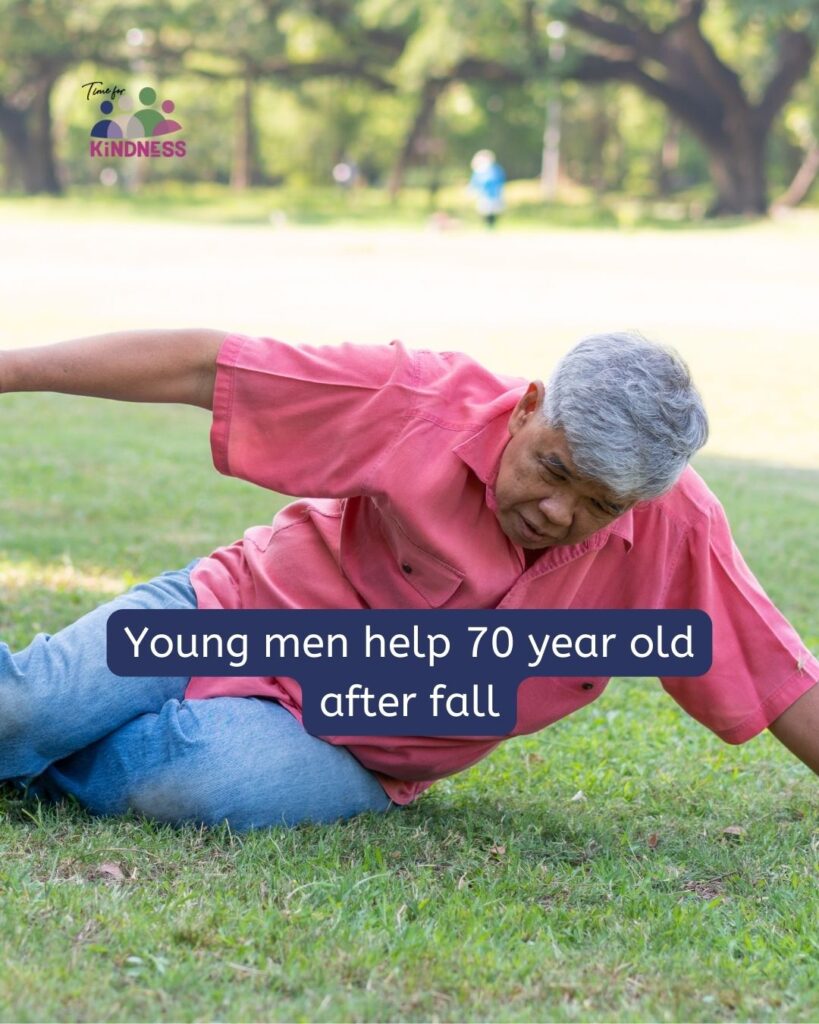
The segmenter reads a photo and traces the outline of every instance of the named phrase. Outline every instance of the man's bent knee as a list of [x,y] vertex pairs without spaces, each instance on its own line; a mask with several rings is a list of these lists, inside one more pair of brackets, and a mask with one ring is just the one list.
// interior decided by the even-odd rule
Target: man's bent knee
[[143,816],[166,824],[179,825],[191,823],[199,825],[215,826],[226,822],[235,832],[272,827],[291,827],[304,823],[326,823],[352,817],[367,810],[383,810],[381,806],[348,806],[333,813],[328,809],[303,805],[297,809],[293,807],[292,801],[277,799],[275,793],[269,793],[268,799],[260,801],[257,793],[248,801],[243,801],[241,790],[220,791],[219,785],[201,786],[202,780],[194,778],[181,781],[175,772],[166,776],[146,780],[131,789],[126,800],[128,808]]
[[127,796],[127,807],[139,814],[163,823],[174,824],[192,823],[209,825],[218,823],[218,808],[209,804],[202,794],[187,789],[178,778],[160,778],[146,781],[133,789]]

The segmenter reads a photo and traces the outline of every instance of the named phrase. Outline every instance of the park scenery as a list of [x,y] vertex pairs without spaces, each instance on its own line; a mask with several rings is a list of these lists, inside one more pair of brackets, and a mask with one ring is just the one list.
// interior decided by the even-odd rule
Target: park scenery
[[[354,342],[467,352],[498,373],[541,379],[577,338],[602,331],[633,330],[676,347],[689,364],[711,418],[710,439],[693,464],[721,501],[748,566],[815,654],[819,646],[819,341],[815,300],[819,257],[819,15],[814,5],[754,0],[246,0],[220,5],[0,0],[0,350],[134,328],[203,327],[312,344]],[[470,769],[440,781],[402,812],[336,823],[254,831],[159,824],[135,815],[98,819],[70,801],[43,803],[8,783],[0,787],[0,1020],[803,1021],[819,1020],[818,779],[768,732],[731,747],[685,714],[652,678],[615,678],[599,701],[539,733],[508,742]],[[139,582],[233,541],[290,499],[215,472],[209,445],[210,414],[187,406],[125,404],[62,394],[0,395],[0,640],[17,650]]]

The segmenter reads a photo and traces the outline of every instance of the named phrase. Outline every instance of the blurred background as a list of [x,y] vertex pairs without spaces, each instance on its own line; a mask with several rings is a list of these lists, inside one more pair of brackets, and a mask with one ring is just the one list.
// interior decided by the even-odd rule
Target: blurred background
[[[712,412],[711,453],[819,468],[819,441],[814,382],[819,376],[815,294],[819,247],[819,5],[779,0],[243,0],[233,3],[0,0],[0,345],[34,344],[119,328],[202,325],[311,342],[384,342],[400,336],[408,345],[465,349],[499,370],[541,377],[575,337],[598,330],[635,328],[673,344],[689,359]],[[148,134],[133,119],[142,106],[168,156],[113,156],[114,146]],[[503,172],[493,187],[479,179],[475,154],[490,149]]]
[[[393,212],[461,213],[463,176],[476,149],[494,149],[509,178],[510,219],[547,215],[571,223],[698,219],[710,215],[752,215],[811,201],[819,168],[817,39],[817,5],[781,0],[412,0],[245,0],[217,6],[200,0],[165,3],[47,0],[0,0],[0,186],[7,195],[80,195],[101,187],[116,194],[161,193],[164,184],[180,199],[219,195],[193,186],[227,186],[236,191],[267,188],[266,203],[298,219],[318,219],[334,211],[339,193],[362,214],[386,201]],[[145,84],[173,102],[187,144],[185,159],[89,159],[89,134],[105,94],[88,95],[85,85],[123,88],[132,103]]]

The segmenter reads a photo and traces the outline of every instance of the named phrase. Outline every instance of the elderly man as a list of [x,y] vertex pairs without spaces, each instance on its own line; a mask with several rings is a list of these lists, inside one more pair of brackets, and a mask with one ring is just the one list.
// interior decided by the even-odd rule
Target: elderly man
[[[743,743],[766,728],[819,774],[819,665],[759,586],[735,548],[720,504],[687,462],[708,436],[705,412],[684,364],[676,354],[634,335],[616,334],[585,338],[560,361],[547,384],[497,376],[460,353],[409,352],[400,345],[308,347],[208,330],[157,331],[115,334],[0,354],[0,391],[48,390],[133,401],[181,402],[213,410],[211,441],[216,469],[277,491],[319,496],[290,503],[269,526],[253,526],[233,545],[135,588],[51,637],[40,635],[18,654],[0,644],[0,778],[16,780],[41,795],[71,794],[96,814],[119,814],[131,808],[164,821],[228,822],[237,829],[335,819],[409,803],[437,779],[473,765],[507,737],[310,736],[301,725],[301,687],[289,677],[119,678],[106,667],[105,623],[115,609],[389,608],[704,609],[714,621],[714,662],[705,677],[663,677],[663,686],[686,711],[729,743]],[[514,736],[537,731],[597,699],[607,678],[532,678],[520,685]]]

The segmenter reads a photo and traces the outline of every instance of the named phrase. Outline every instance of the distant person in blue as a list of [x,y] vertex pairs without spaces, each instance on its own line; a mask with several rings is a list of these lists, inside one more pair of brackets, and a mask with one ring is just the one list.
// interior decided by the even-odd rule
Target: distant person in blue
[[489,229],[494,227],[497,217],[504,209],[503,192],[506,176],[502,167],[497,161],[494,153],[487,149],[482,149],[475,154],[471,162],[472,173],[469,188],[476,197],[478,213],[482,215]]

